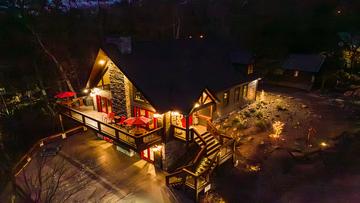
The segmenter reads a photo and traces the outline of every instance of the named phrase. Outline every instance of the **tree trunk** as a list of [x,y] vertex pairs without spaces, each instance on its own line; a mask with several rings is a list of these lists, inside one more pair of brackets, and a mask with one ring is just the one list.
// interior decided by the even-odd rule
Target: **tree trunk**
[[[36,40],[42,49],[45,53],[45,54],[49,56],[58,68],[62,76],[66,83],[69,90],[73,92],[75,92],[75,91],[72,85],[70,80],[66,74],[66,73],[63,67],[59,61],[56,58],[49,50],[44,44],[42,40],[40,38],[38,34],[28,25],[25,26],[29,29],[36,39]],[[75,96],[76,98],[76,95]]]

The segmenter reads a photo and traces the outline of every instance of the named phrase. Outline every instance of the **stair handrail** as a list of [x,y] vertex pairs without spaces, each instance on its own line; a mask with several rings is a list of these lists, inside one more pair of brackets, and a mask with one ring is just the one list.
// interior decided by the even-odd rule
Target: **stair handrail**
[[219,140],[222,145],[224,141],[224,138],[232,140],[233,138],[220,132],[211,121],[207,121],[207,130],[215,137]]
[[[166,179],[166,185],[170,185],[170,181],[169,183],[171,177],[173,177],[182,173],[183,173],[185,172],[181,169],[177,171],[170,174],[165,177]],[[183,178],[182,182],[185,182],[185,179]]]
[[[195,130],[193,128],[189,129],[198,136],[200,140],[204,143],[204,147],[202,147],[192,161],[190,161],[190,164],[188,164],[179,168],[174,172],[166,176],[166,181],[168,181],[170,177],[180,174],[183,172],[189,171],[192,172],[189,169],[194,167],[200,160],[200,159],[205,152],[206,154],[206,143],[202,136]],[[192,173],[194,174],[193,171]],[[168,185],[168,182],[167,183]]]
[[205,140],[196,129],[197,128],[192,128],[190,129],[195,135],[196,133],[197,138],[198,136],[199,138],[203,143],[206,148],[206,144],[207,144]]
[[197,135],[195,136],[198,136],[200,140],[204,143],[204,147],[202,147],[198,154],[195,157],[192,163],[192,166],[198,163],[203,155],[205,152],[206,154],[207,148],[207,144],[204,138],[193,128],[191,128],[191,131]]

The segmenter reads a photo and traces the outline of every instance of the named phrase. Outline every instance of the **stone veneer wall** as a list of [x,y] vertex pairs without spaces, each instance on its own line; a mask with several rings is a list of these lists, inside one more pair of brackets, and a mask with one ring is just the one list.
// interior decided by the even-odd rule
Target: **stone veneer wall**
[[109,66],[110,80],[110,89],[112,97],[112,106],[113,112],[117,115],[124,115],[128,117],[132,115],[128,114],[130,113],[130,101],[126,102],[127,98],[130,99],[129,92],[129,88],[127,83],[129,83],[125,76],[116,66],[112,64],[112,65]]
[[131,107],[132,101],[131,103],[133,96],[133,87],[132,83],[128,80],[126,76],[124,76],[125,88],[126,105],[127,117],[133,116],[132,115]]

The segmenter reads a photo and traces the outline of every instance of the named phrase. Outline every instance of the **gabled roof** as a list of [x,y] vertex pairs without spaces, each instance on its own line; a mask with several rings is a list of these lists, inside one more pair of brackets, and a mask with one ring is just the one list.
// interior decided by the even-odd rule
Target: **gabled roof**
[[282,68],[289,70],[297,70],[307,72],[312,72],[314,73],[319,72],[320,69],[325,60],[325,56],[320,55],[302,54],[291,54],[285,62],[283,63]]
[[230,56],[231,60],[231,62],[236,64],[247,65],[252,63],[253,61],[253,56],[251,52],[244,50],[236,50],[238,51],[231,52]]
[[117,47],[109,45],[103,46],[102,50],[106,53],[109,58],[115,63],[134,85],[137,89],[141,91],[146,98],[158,112],[165,112],[171,110],[177,110],[186,113],[190,112],[194,104],[205,89],[208,89],[212,93],[229,88],[240,83],[249,81],[253,79],[245,76],[241,71],[237,71],[232,65],[231,58],[231,53],[239,50],[229,43],[215,42],[211,42],[204,40],[176,40],[178,41],[155,42],[138,42],[132,44],[132,54],[121,54]]

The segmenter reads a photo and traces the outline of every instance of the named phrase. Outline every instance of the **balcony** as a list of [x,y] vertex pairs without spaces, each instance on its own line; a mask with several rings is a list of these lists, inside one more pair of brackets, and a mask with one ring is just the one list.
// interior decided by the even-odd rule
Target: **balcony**
[[100,133],[114,141],[116,143],[120,143],[127,146],[135,151],[139,152],[152,146],[158,144],[162,143],[162,127],[150,130],[147,130],[141,134],[136,134],[132,131],[118,125],[105,122],[103,119],[104,113],[99,112],[95,111],[90,107],[82,106],[75,109],[60,104],[60,114],[70,118],[84,125],[91,128],[99,133]]

